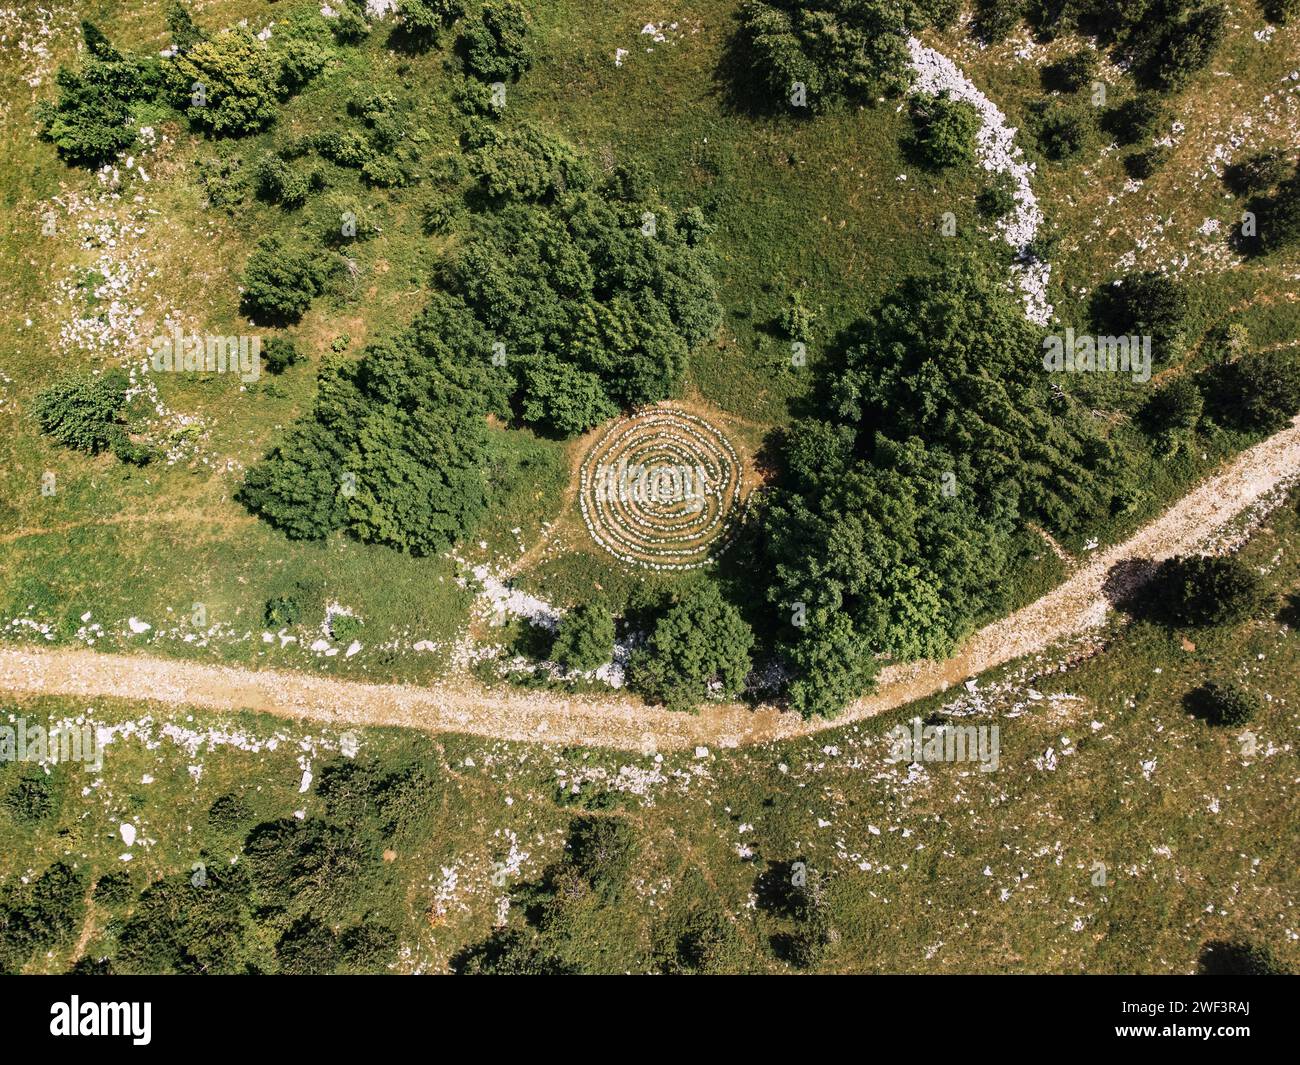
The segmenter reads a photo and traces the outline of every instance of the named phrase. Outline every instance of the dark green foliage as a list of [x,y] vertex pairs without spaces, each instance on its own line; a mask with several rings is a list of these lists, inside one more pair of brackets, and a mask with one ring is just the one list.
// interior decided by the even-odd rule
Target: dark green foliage
[[245,799],[235,793],[227,793],[215,799],[208,810],[208,821],[214,827],[224,832],[231,832],[242,828],[253,816],[252,808]]
[[1187,373],[1173,378],[1156,390],[1143,406],[1141,413],[1142,421],[1151,433],[1189,432],[1199,424],[1204,405],[1203,395],[1192,376]]
[[1261,8],[1266,17],[1270,22],[1280,25],[1288,25],[1294,20],[1300,17],[1300,0],[1261,0]]
[[1098,67],[1097,53],[1093,50],[1084,48],[1042,69],[1042,80],[1045,88],[1051,91],[1074,93],[1090,85],[1096,76]]
[[1214,941],[1206,944],[1201,954],[1199,970],[1200,975],[1226,976],[1269,975],[1293,975],[1293,971],[1277,960],[1271,950],[1267,947],[1239,940],[1231,941]]
[[623,894],[627,886],[636,849],[636,833],[631,825],[617,817],[579,818],[570,825],[566,861],[596,895],[608,902],[616,902]]
[[346,906],[361,885],[362,877],[375,858],[375,842],[348,827],[315,817],[302,819],[286,818],[260,824],[249,833],[244,843],[244,860],[255,896],[260,905],[281,909],[299,904],[317,912],[325,912]]
[[[767,110],[805,107],[813,113],[843,103],[869,104],[880,96],[901,94],[909,82],[907,34],[932,22],[950,22],[953,12],[950,4],[885,3],[880,0],[817,0],[811,5],[792,0],[750,0],[741,8],[739,43],[756,84],[757,98],[747,102]],[[797,85],[804,88],[804,103],[794,102]]]
[[247,261],[242,278],[244,311],[258,324],[281,324],[297,322],[308,309],[313,299],[323,290],[325,271],[316,255],[303,251],[294,251],[283,246],[274,238],[267,238],[260,242]]
[[1025,13],[1025,5],[1022,0],[977,0],[973,24],[974,32],[979,39],[987,43],[1001,43],[1020,25]]
[[1258,238],[1260,250],[1267,253],[1293,247],[1300,242],[1300,172],[1293,177],[1282,182],[1272,197],[1261,197],[1251,201],[1249,206],[1258,216]]
[[1225,168],[1223,177],[1225,185],[1235,194],[1241,196],[1268,192],[1274,189],[1289,177],[1295,169],[1284,155],[1276,151],[1264,151],[1252,154],[1234,162]]
[[524,422],[547,427],[564,436],[579,434],[617,415],[618,407],[607,397],[602,379],[594,373],[546,355],[539,355],[523,359],[519,377],[522,389],[519,413]]
[[0,805],[15,822],[25,826],[34,826],[46,820],[56,809],[58,798],[56,784],[52,776],[39,766],[24,766],[17,778],[10,786],[0,801]]
[[88,884],[86,874],[62,862],[51,866],[27,884],[16,883],[0,888],[0,975],[15,974],[34,954],[52,949],[71,940],[83,921]]
[[249,928],[246,878],[240,865],[212,864],[201,879],[187,872],[170,875],[146,888],[122,929],[113,963],[115,971],[127,974],[230,974],[244,970],[245,943]]
[[998,174],[989,185],[980,192],[976,200],[977,209],[985,216],[991,219],[1003,218],[1015,209],[1016,202],[1014,194],[1015,182],[1006,174]]
[[577,970],[548,949],[536,932],[530,929],[497,929],[485,940],[465,948],[452,961],[452,970],[461,975],[529,976],[534,975],[577,975]]
[[726,699],[739,695],[751,666],[752,632],[735,607],[723,599],[716,583],[705,581],[691,587],[659,619],[645,646],[633,655],[630,670],[631,684],[644,695],[677,710],[691,710],[707,699]]
[[1094,295],[1091,311],[1098,334],[1151,336],[1154,361],[1170,361],[1181,353],[1185,343],[1189,306],[1186,287],[1180,280],[1155,271],[1127,275],[1112,284],[1101,286]]
[[441,785],[437,772],[426,764],[413,764],[388,772],[382,771],[376,763],[347,759],[338,759],[327,764],[321,772],[315,792],[325,801],[328,817],[362,835],[388,838],[400,833],[416,821],[440,793]]
[[674,974],[724,975],[746,973],[750,961],[734,920],[718,910],[705,910],[692,915],[673,947],[663,971]]
[[278,596],[270,599],[265,603],[264,622],[268,628],[278,628],[297,624],[301,619],[301,607],[297,600],[290,596]]
[[858,340],[826,378],[825,419],[797,422],[786,435],[786,478],[761,515],[769,601],[779,620],[783,656],[795,670],[787,695],[800,712],[828,714],[868,688],[879,654],[899,658],[942,657],[980,622],[1003,606],[997,589],[1011,559],[1011,539],[1020,520],[1031,519],[1065,530],[1110,516],[1126,481],[1117,453],[1063,397],[1054,397],[1042,365],[1041,330],[1029,323],[999,277],[970,265],[959,263],[934,276],[910,278],[855,330]]
[[124,371],[112,370],[100,375],[65,374],[37,396],[34,412],[41,429],[62,445],[95,454],[110,448],[124,433],[122,414],[129,381]]
[[472,149],[469,159],[471,171],[487,195],[499,199],[552,202],[565,192],[589,189],[595,180],[590,167],[569,144],[546,133],[532,122],[504,129],[492,126],[479,127],[473,133],[470,143]]
[[974,107],[968,103],[951,99],[945,93],[938,96],[915,95],[911,98],[908,110],[913,125],[903,147],[911,159],[926,168],[937,171],[955,167],[970,167],[975,162],[975,136],[980,126],[980,119]]
[[1124,166],[1128,176],[1137,180],[1145,180],[1149,178],[1167,161],[1169,154],[1169,148],[1162,146],[1153,146],[1143,150],[1131,153],[1124,157]]
[[344,524],[346,516],[342,474],[345,451],[336,437],[316,420],[303,419],[292,428],[261,462],[250,468],[237,495],[239,500],[292,539],[321,539]]
[[304,360],[303,356],[298,352],[294,339],[286,336],[275,336],[270,338],[262,352],[262,356],[265,367],[272,374],[279,375],[292,366]]
[[427,49],[437,44],[443,29],[464,13],[463,0],[403,0],[398,9],[398,24],[408,44],[417,49]]
[[138,138],[133,118],[133,105],[152,99],[158,92],[160,81],[159,64],[154,58],[126,56],[114,49],[92,23],[82,22],[82,32],[89,55],[77,70],[61,66],[55,78],[60,94],[54,103],[45,102],[38,106],[37,115],[43,137],[55,145],[61,156],[72,165],[97,168],[113,160],[118,154],[134,147]]
[[1152,611],[1175,626],[1207,626],[1237,624],[1250,618],[1262,609],[1266,598],[1263,582],[1257,573],[1238,557],[1179,556],[1166,560],[1159,565],[1151,583],[1147,604]]
[[1140,92],[1106,111],[1101,122],[1103,129],[1115,137],[1121,145],[1132,145],[1153,135],[1167,118],[1167,109],[1160,97],[1155,92]]
[[320,73],[330,60],[333,50],[328,21],[311,11],[303,9],[291,16],[287,22],[277,24],[271,45],[279,60],[281,92],[285,95],[296,93]]
[[610,661],[613,651],[615,632],[613,619],[607,606],[602,602],[585,602],[578,605],[561,619],[558,634],[551,651],[551,657],[565,669],[585,671],[594,669]]
[[1286,427],[1300,410],[1300,360],[1293,350],[1284,348],[1257,352],[1243,356],[1218,368],[1212,375],[1214,383],[1212,410],[1216,419],[1243,429],[1271,433]]
[[256,194],[263,200],[294,211],[305,204],[310,194],[324,187],[324,179],[320,173],[291,165],[279,155],[267,152],[260,158],[253,171],[253,180]]
[[367,921],[346,930],[339,936],[338,944],[341,961],[352,971],[360,973],[382,973],[396,958],[398,950],[398,937],[394,930],[386,926]]
[[1088,144],[1093,134],[1095,119],[1091,106],[1063,104],[1058,100],[1041,100],[1030,105],[1028,126],[1036,141],[1039,151],[1051,161],[1065,162],[1078,156]]
[[134,897],[130,875],[124,871],[117,871],[103,875],[94,886],[93,897],[96,903],[108,907],[122,906]]
[[527,24],[522,7],[514,0],[490,0],[483,5],[479,19],[468,26],[462,36],[467,66],[471,73],[486,81],[504,81],[517,79],[532,63],[531,49],[527,37]]
[[329,928],[310,915],[304,915],[296,920],[282,935],[276,945],[275,950],[279,973],[286,975],[320,975],[332,972],[338,963],[338,949],[335,937]]
[[1259,696],[1238,684],[1209,682],[1189,694],[1186,701],[1189,709],[1198,716],[1217,726],[1233,726],[1245,724],[1263,710],[1263,703]]

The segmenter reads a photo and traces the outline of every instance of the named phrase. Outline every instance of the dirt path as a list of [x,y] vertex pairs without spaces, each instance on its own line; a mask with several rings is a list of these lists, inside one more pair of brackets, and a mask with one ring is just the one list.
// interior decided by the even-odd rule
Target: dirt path
[[1193,551],[1226,529],[1234,519],[1281,484],[1300,476],[1300,421],[1244,453],[1125,542],[1085,560],[1063,584],[1024,609],[979,631],[951,659],[891,666],[882,672],[878,692],[854,704],[834,721],[808,721],[768,708],[753,710],[737,705],[713,706],[694,717],[647,707],[628,697],[572,697],[505,689],[488,691],[466,680],[426,688],[345,681],[290,672],[258,671],[141,656],[103,654],[81,649],[0,649],[0,692],[67,695],[79,699],[114,697],[223,710],[247,709],[337,725],[394,725],[499,738],[633,750],[675,750],[699,745],[732,746],[813,733],[899,707],[1017,658],[1040,651],[1103,620],[1108,607],[1104,586],[1113,567],[1127,559],[1160,558]]

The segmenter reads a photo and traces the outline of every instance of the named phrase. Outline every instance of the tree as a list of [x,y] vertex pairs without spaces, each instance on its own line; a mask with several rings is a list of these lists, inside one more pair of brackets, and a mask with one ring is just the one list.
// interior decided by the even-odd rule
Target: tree
[[398,8],[398,24],[408,40],[417,48],[425,49],[437,44],[443,28],[463,14],[464,8],[462,0],[402,0]]
[[292,366],[304,360],[303,356],[299,353],[293,338],[284,336],[275,336],[270,338],[262,354],[268,371],[275,375],[279,375]]
[[300,917],[282,934],[276,945],[275,950],[279,973],[286,975],[319,975],[331,973],[336,967],[339,959],[336,938],[330,928],[308,913]]
[[1293,20],[1300,18],[1300,0],[1261,0],[1261,7],[1266,17],[1269,21],[1279,25],[1288,25]]
[[315,420],[305,419],[296,424],[262,461],[250,467],[235,498],[292,539],[321,539],[344,524],[346,512],[343,491],[352,483],[343,479],[343,449],[337,437]]
[[173,58],[167,75],[174,103],[197,127],[213,135],[243,136],[258,132],[271,124],[276,117],[282,77],[280,57],[246,27],[238,26],[201,40]]
[[558,634],[551,652],[551,658],[567,670],[589,671],[609,662],[613,653],[615,632],[613,619],[608,608],[603,603],[585,602],[578,605],[561,619]]
[[1058,100],[1040,100],[1030,105],[1028,124],[1036,140],[1039,149],[1050,161],[1063,162],[1073,159],[1081,153],[1093,135],[1093,119],[1092,108],[1063,103]]
[[48,867],[38,876],[26,883],[13,883],[0,888],[0,974],[15,974],[37,952],[50,950],[71,940],[84,920],[86,890],[88,886],[86,874],[63,861]]
[[816,716],[833,717],[847,704],[871,688],[878,666],[869,644],[855,630],[849,616],[837,614],[824,623],[805,629],[787,651],[794,674],[786,690],[790,705],[806,719]]
[[912,127],[904,146],[909,155],[927,169],[938,171],[954,167],[971,167],[975,160],[975,138],[980,126],[979,116],[972,104],[952,99],[944,92],[936,96],[916,95],[911,98],[909,109]]
[[527,25],[522,7],[514,0],[497,0],[483,4],[479,19],[470,25],[462,34],[468,69],[479,78],[490,81],[504,81],[517,79],[532,63],[531,48],[527,39]]
[[1267,592],[1259,575],[1237,556],[1218,557],[1200,556],[1185,557],[1177,556],[1161,562],[1154,575],[1152,589],[1158,611],[1176,626],[1208,626],[1234,624],[1247,620],[1261,609]]
[[112,370],[100,375],[65,373],[37,396],[34,412],[42,430],[64,446],[96,454],[110,448],[123,436],[122,415],[129,380],[123,371]]
[[1294,172],[1294,168],[1279,151],[1264,151],[1250,154],[1225,167],[1223,177],[1225,185],[1236,195],[1246,195],[1264,193],[1276,188]]
[[1185,340],[1190,308],[1186,288],[1183,283],[1156,270],[1128,275],[1110,285],[1100,287],[1094,295],[1092,313],[1098,331],[1119,335],[1150,335],[1156,358],[1168,358],[1179,351]]
[[146,888],[122,927],[113,964],[116,971],[127,974],[231,974],[244,971],[245,939],[249,924],[247,882],[240,867],[215,863],[205,868],[201,883],[188,871],[168,876]]
[[1193,712],[1217,726],[1232,726],[1245,724],[1261,711],[1263,704],[1259,696],[1238,684],[1210,682],[1189,694],[1188,703]]
[[1070,93],[1074,93],[1090,85],[1096,76],[1098,63],[1096,52],[1088,47],[1072,54],[1042,69],[1042,80],[1047,89]]
[[297,252],[284,247],[273,237],[260,242],[248,259],[242,278],[244,312],[260,324],[281,324],[297,322],[308,309],[312,301],[323,289],[325,272],[318,259],[306,252]]
[[1293,970],[1279,961],[1268,947],[1240,940],[1227,941],[1212,941],[1204,946],[1200,959],[1199,974],[1204,975],[1229,976],[1262,975],[1293,975]]
[[645,647],[635,652],[631,664],[632,685],[649,697],[676,710],[690,710],[706,699],[724,699],[739,695],[750,668],[753,633],[734,605],[724,600],[716,583],[706,581],[692,587],[660,617]]
[[606,394],[604,383],[598,375],[550,356],[543,355],[528,359],[523,365],[520,415],[526,423],[546,426],[565,436],[579,434],[617,415],[619,410]]
[[1300,358],[1286,348],[1251,353],[1221,366],[1214,375],[1217,386],[1214,393],[1215,414],[1229,423],[1246,430],[1269,433],[1285,428],[1300,410]]
[[1165,383],[1151,395],[1141,410],[1141,419],[1152,433],[1186,433],[1196,428],[1201,418],[1204,405],[1203,395],[1191,374],[1182,374]]
[[1103,129],[1115,136],[1121,145],[1131,145],[1153,135],[1158,127],[1167,117],[1166,105],[1157,94],[1152,92],[1140,92],[1135,95],[1108,109],[1102,119]]

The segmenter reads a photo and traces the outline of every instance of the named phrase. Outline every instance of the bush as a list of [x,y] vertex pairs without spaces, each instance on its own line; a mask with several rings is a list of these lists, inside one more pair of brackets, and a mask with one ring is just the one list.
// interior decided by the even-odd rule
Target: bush
[[516,79],[531,66],[532,56],[527,36],[527,25],[522,7],[513,0],[491,0],[483,5],[480,18],[464,31],[463,40],[467,65],[471,73],[486,81],[504,81]]
[[617,415],[619,409],[607,397],[602,379],[595,374],[550,357],[542,356],[528,360],[522,371],[521,416],[527,423],[547,426],[565,436],[581,433]]
[[1039,151],[1050,160],[1060,162],[1068,161],[1079,155],[1091,139],[1094,121],[1091,107],[1085,108],[1064,105],[1058,101],[1044,100],[1031,104],[1029,126],[1036,140]]
[[194,125],[213,135],[243,136],[261,131],[275,120],[281,87],[281,66],[279,57],[247,27],[238,26],[204,39],[173,58],[168,77],[176,107],[185,113]]
[[362,634],[364,627],[364,622],[361,618],[347,614],[336,613],[331,615],[329,626],[332,638],[341,643],[350,643]]
[[464,13],[463,0],[402,0],[398,9],[398,25],[406,39],[413,47],[424,49],[437,45],[442,29]]
[[1293,975],[1292,970],[1278,961],[1269,948],[1242,941],[1214,941],[1206,944],[1201,954],[1199,970],[1200,975],[1230,976],[1261,975]]
[[1025,6],[1022,0],[977,0],[973,26],[974,33],[980,40],[991,45],[1005,41],[1020,24],[1025,14]]
[[558,634],[551,651],[551,658],[567,670],[584,671],[592,670],[610,661],[613,653],[615,632],[613,619],[608,608],[602,603],[584,602],[573,609],[561,619]]
[[34,412],[42,431],[64,446],[96,454],[112,447],[124,434],[121,419],[129,380],[124,372],[113,370],[100,375],[65,374],[36,396]]
[[1090,85],[1096,76],[1098,65],[1097,53],[1091,49],[1084,49],[1042,69],[1042,78],[1045,89],[1070,93],[1074,93]]
[[1223,178],[1225,185],[1235,194],[1241,196],[1267,192],[1277,187],[1291,175],[1294,169],[1280,152],[1273,151],[1256,152],[1225,167]]
[[1207,2],[1197,6],[1187,3],[1173,5],[1180,15],[1153,26],[1153,33],[1143,42],[1141,72],[1145,78],[1164,92],[1180,90],[1199,71],[1207,66],[1220,44],[1227,26],[1227,8],[1218,2]]
[[1266,253],[1295,246],[1300,240],[1300,173],[1280,184],[1272,197],[1251,202],[1250,207],[1256,208],[1260,249]]
[[236,793],[230,792],[220,796],[209,806],[208,817],[209,824],[222,832],[233,832],[241,829],[253,816],[253,810],[246,800]]
[[261,241],[248,259],[242,278],[243,293],[242,305],[244,312],[261,324],[287,324],[297,322],[308,309],[313,299],[323,290],[324,270],[318,258],[306,252],[297,252],[284,248],[273,237]]
[[1169,622],[1182,626],[1212,626],[1234,624],[1247,620],[1261,610],[1268,595],[1259,575],[1237,556],[1219,557],[1172,557],[1161,563],[1155,573],[1151,589],[1156,610]]
[[123,905],[132,899],[134,895],[129,874],[124,871],[117,871],[106,874],[98,880],[93,889],[93,897],[96,902],[107,907],[117,907]]
[[1155,359],[1163,360],[1171,358],[1180,352],[1186,339],[1186,328],[1189,315],[1189,302],[1186,289],[1182,282],[1155,271],[1127,275],[1113,284],[1100,287],[1094,297],[1090,311],[1099,334],[1151,336]]
[[1245,430],[1272,433],[1285,428],[1300,410],[1300,360],[1292,350],[1274,349],[1243,356],[1219,368],[1215,374],[1214,413],[1218,419]]
[[1210,724],[1218,726],[1233,726],[1245,724],[1263,709],[1263,703],[1259,696],[1237,684],[1209,682],[1190,694],[1187,701],[1190,709],[1199,716],[1204,717]]
[[912,127],[903,147],[910,157],[920,165],[935,171],[958,166],[973,166],[975,159],[975,137],[980,127],[980,119],[974,107],[968,103],[951,99],[944,93],[937,96],[916,95],[911,98],[909,109]]
[[267,370],[274,375],[279,375],[292,366],[304,361],[304,357],[300,354],[293,338],[284,336],[275,336],[270,338],[262,352],[262,356]]
[[0,804],[15,822],[27,826],[39,824],[51,816],[57,805],[57,792],[52,778],[40,767],[25,767],[17,779],[0,800]]
[[1141,418],[1151,433],[1171,433],[1189,432],[1199,424],[1204,405],[1204,398],[1196,382],[1190,374],[1182,374],[1165,383],[1151,395],[1141,410]]
[[92,23],[83,21],[81,28],[88,56],[78,69],[60,68],[54,80],[60,93],[56,102],[41,102],[36,113],[43,138],[53,144],[67,163],[93,169],[102,166],[135,146],[138,133],[133,121],[133,109],[136,104],[153,99],[159,89],[159,67],[156,60],[128,57],[114,49]]
[[996,220],[1009,215],[1016,207],[1015,193],[1016,185],[1008,174],[998,174],[991,183],[978,194],[976,201],[977,210],[986,217]]
[[706,699],[726,699],[739,695],[751,666],[752,632],[735,607],[723,599],[717,585],[709,581],[692,587],[659,619],[646,645],[633,655],[630,672],[634,688],[675,710],[690,710]]
[[1167,118],[1167,109],[1158,95],[1150,92],[1141,92],[1106,111],[1102,119],[1102,127],[1123,145],[1131,145],[1153,135],[1157,129]]
[[296,599],[290,596],[278,596],[267,600],[264,612],[264,622],[267,627],[276,629],[297,624],[301,619],[302,614],[300,605]]
[[1155,146],[1129,154],[1124,157],[1124,165],[1127,175],[1136,180],[1145,180],[1149,178],[1167,161],[1169,154],[1169,148],[1162,146]]
[[1294,20],[1300,17],[1300,0],[1261,0],[1261,8],[1266,17],[1270,22],[1280,25],[1288,25]]

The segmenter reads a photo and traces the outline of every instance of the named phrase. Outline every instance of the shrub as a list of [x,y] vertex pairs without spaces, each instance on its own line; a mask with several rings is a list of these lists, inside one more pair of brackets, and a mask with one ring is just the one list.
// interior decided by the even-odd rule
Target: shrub
[[54,782],[44,769],[37,767],[32,768],[24,767],[23,771],[5,794],[0,804],[15,821],[26,826],[36,825],[50,817],[57,804],[57,796]]
[[547,426],[566,436],[581,433],[615,416],[619,410],[606,394],[603,382],[596,374],[550,357],[540,356],[529,360],[522,371],[521,416],[527,423]]
[[1250,206],[1257,207],[1259,241],[1260,249],[1266,253],[1293,246],[1300,242],[1300,173],[1280,184],[1276,193],[1270,198],[1252,202]]
[[77,70],[61,66],[55,78],[59,93],[56,103],[42,102],[36,112],[42,137],[54,145],[63,159],[73,165],[96,169],[134,147],[137,140],[137,129],[133,123],[133,106],[154,97],[159,87],[158,61],[125,56],[112,47],[93,24],[82,21],[82,35],[87,47],[87,58]]
[[1091,49],[1084,49],[1042,69],[1042,79],[1045,88],[1070,93],[1076,92],[1090,85],[1096,76],[1098,65],[1097,53]]
[[631,682],[641,693],[676,710],[690,710],[706,699],[730,698],[739,695],[751,666],[752,631],[734,606],[724,600],[716,584],[706,581],[693,587],[660,618],[645,646],[634,654],[631,665]]
[[1200,420],[1204,405],[1204,398],[1196,382],[1190,374],[1181,374],[1159,388],[1148,398],[1141,411],[1141,418],[1152,433],[1187,432],[1195,428]]
[[1273,151],[1256,152],[1225,167],[1223,178],[1226,186],[1235,194],[1241,196],[1267,192],[1275,188],[1288,178],[1294,169],[1280,152]]
[[608,608],[602,603],[584,602],[573,609],[561,619],[558,634],[551,651],[551,658],[567,670],[585,671],[592,670],[610,661],[613,653],[615,632],[613,619]]
[[262,200],[293,210],[303,206],[314,187],[324,183],[321,177],[293,167],[277,154],[264,153],[254,168],[253,179],[255,192]]
[[1200,975],[1233,976],[1258,975],[1292,975],[1292,970],[1277,960],[1269,948],[1243,941],[1214,941],[1206,944],[1201,954],[1199,970]]
[[245,799],[237,793],[231,792],[220,796],[209,806],[208,817],[209,824],[222,832],[232,832],[240,829],[253,818],[253,810]]
[[981,214],[991,219],[1000,219],[1010,214],[1016,207],[1015,193],[1016,185],[1009,175],[1003,173],[996,176],[993,181],[977,195],[976,205]]
[[93,891],[93,897],[96,902],[107,907],[115,907],[123,905],[132,899],[134,894],[129,874],[124,871],[117,871],[103,875],[95,885]]
[[1052,161],[1065,162],[1080,154],[1091,138],[1094,120],[1091,107],[1085,108],[1065,105],[1052,99],[1031,103],[1029,124],[1041,153]]
[[1189,707],[1199,716],[1204,717],[1210,724],[1218,726],[1233,726],[1245,724],[1263,709],[1263,703],[1259,696],[1238,684],[1209,682],[1190,694],[1188,700]]
[[1181,17],[1171,18],[1162,24],[1158,23],[1139,49],[1143,54],[1142,74],[1162,91],[1171,92],[1180,89],[1199,71],[1209,63],[1220,44],[1227,26],[1227,10],[1221,3],[1207,2],[1196,6],[1178,3]]
[[293,338],[284,336],[275,336],[270,338],[262,352],[264,363],[269,372],[276,375],[280,374],[290,367],[304,361],[304,357],[300,354]]
[[306,252],[297,252],[284,248],[274,237],[261,241],[247,261],[242,280],[244,291],[242,303],[244,311],[255,321],[265,324],[284,324],[297,322],[309,307],[313,299],[323,290],[324,270],[317,258]]
[[491,0],[483,5],[479,19],[464,31],[463,40],[467,65],[471,73],[486,81],[503,81],[516,79],[531,65],[532,57],[527,37],[527,25],[522,7],[513,0]]
[[1239,623],[1251,617],[1261,609],[1266,599],[1266,591],[1259,575],[1237,556],[1219,557],[1172,557],[1161,563],[1154,576],[1152,590],[1157,611],[1176,626],[1213,626]]
[[1155,271],[1127,275],[1113,284],[1100,287],[1095,294],[1091,310],[1098,332],[1114,335],[1151,335],[1156,359],[1166,359],[1178,353],[1185,341],[1189,307],[1186,289],[1182,282]]
[[912,127],[904,145],[905,150],[919,164],[931,170],[941,170],[957,166],[972,166],[975,160],[975,138],[980,126],[979,116],[973,106],[963,101],[954,100],[942,93],[937,96],[916,95],[911,98],[909,109]]
[[37,396],[34,411],[41,430],[64,446],[96,454],[108,449],[123,435],[121,417],[129,382],[125,372],[114,370],[97,376],[86,374],[64,374]]
[[275,120],[281,87],[280,58],[246,27],[238,26],[202,40],[173,58],[169,78],[176,106],[186,114],[193,124],[211,134],[241,136],[259,132]]
[[1261,0],[1261,9],[1269,21],[1279,25],[1288,25],[1293,20],[1300,18],[1300,0]]
[[1300,360],[1292,350],[1275,349],[1244,356],[1222,366],[1214,375],[1217,385],[1214,397],[1215,415],[1220,419],[1243,429],[1271,433],[1286,427],[1300,410]]
[[1155,146],[1136,152],[1130,153],[1124,157],[1124,166],[1128,175],[1135,180],[1145,180],[1149,178],[1167,161],[1169,154],[1169,149],[1163,146]]
[[428,235],[439,235],[447,233],[462,209],[462,203],[457,195],[446,193],[438,193],[429,197],[421,207],[421,220],[423,231]]
[[437,44],[443,28],[451,23],[464,12],[463,0],[402,0],[398,9],[398,26],[412,46],[423,49]]
[[993,44],[1005,41],[1021,22],[1025,14],[1025,4],[1020,0],[977,0],[973,26],[974,32],[979,39],[987,43]]
[[362,634],[364,627],[363,619],[350,614],[334,613],[330,619],[330,626],[331,635],[338,643],[350,643]]
[[276,629],[297,624],[301,620],[302,614],[301,607],[298,601],[292,596],[278,596],[267,600],[264,611],[264,622],[267,627]]
[[1132,145],[1152,135],[1167,117],[1167,109],[1158,95],[1150,92],[1141,92],[1106,111],[1102,119],[1102,127],[1114,136],[1121,145]]

